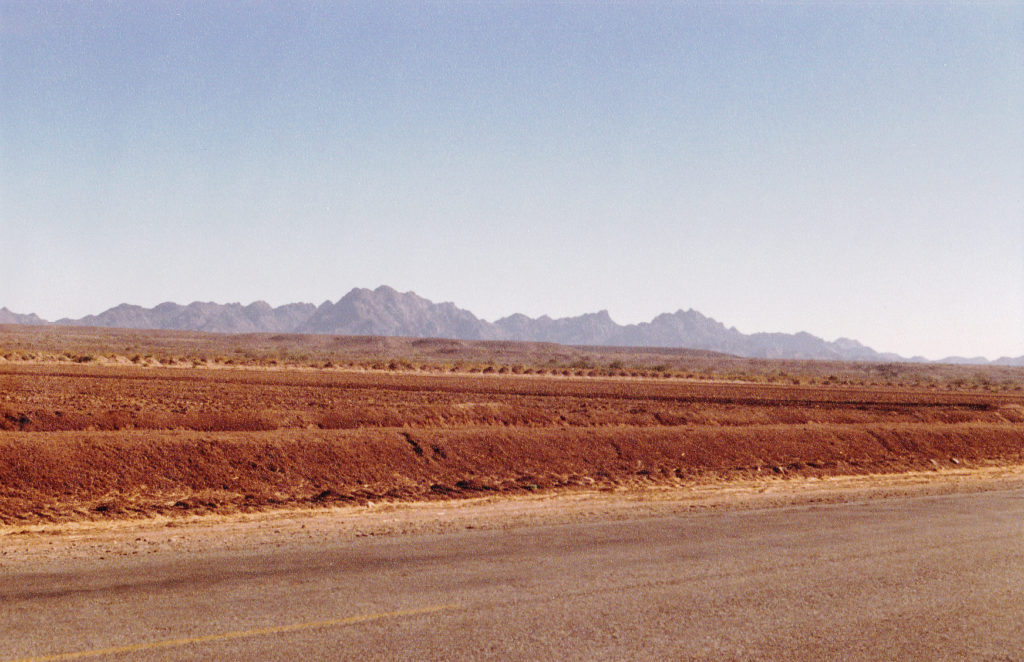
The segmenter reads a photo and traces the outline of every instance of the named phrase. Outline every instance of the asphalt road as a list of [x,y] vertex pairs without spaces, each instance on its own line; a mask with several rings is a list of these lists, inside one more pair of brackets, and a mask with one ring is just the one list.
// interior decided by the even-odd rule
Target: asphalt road
[[1024,660],[1024,490],[1007,490],[970,494],[880,499],[854,503],[715,512],[446,533],[307,540],[259,549],[73,560],[0,572],[0,660],[116,660],[519,659]]

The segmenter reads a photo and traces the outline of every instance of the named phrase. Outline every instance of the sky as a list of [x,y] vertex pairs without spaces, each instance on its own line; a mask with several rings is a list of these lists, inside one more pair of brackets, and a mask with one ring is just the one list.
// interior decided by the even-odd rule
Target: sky
[[0,2],[0,306],[52,319],[97,313],[119,303],[336,301],[353,287],[391,287],[459,305],[490,321],[515,312],[560,317],[607,309],[618,323],[646,322],[659,313],[692,308],[742,331],[806,331],[825,338],[852,337],[880,351],[930,357],[1024,355],[1024,3],[440,2]]

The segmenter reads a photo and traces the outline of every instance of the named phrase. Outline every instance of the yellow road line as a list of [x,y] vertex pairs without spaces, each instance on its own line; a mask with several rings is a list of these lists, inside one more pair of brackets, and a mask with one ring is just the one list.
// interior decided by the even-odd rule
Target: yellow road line
[[10,662],[52,662],[143,651],[212,642],[268,635],[359,623],[377,620],[432,613],[452,609],[456,605],[439,605],[414,609],[359,615],[344,618],[222,633],[195,637],[190,637],[100,649],[18,659]]

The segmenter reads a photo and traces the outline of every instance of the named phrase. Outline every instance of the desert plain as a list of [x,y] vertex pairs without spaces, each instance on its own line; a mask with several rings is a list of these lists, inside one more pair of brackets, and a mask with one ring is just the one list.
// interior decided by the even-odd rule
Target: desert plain
[[1021,649],[1021,491],[1024,484],[1024,369],[1004,366],[844,363],[742,359],[709,352],[415,339],[1,327],[0,346],[0,660],[241,659],[549,659],[1013,659]]
[[0,523],[7,525],[186,516],[580,490],[601,491],[692,486],[726,481],[879,474],[1024,464],[1024,368],[754,361],[705,352],[620,350],[536,344],[284,336],[240,337],[217,334],[6,328],[0,346]]

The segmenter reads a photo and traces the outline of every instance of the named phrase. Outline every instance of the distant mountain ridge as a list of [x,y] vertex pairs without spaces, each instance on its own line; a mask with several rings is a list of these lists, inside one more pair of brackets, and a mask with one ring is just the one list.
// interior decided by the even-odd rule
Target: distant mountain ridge
[[5,307],[0,308],[0,324],[35,325],[43,325],[48,323],[33,313],[26,315],[14,313]]
[[56,325],[79,326],[90,326],[137,329],[159,329],[233,333],[272,332],[291,332],[317,310],[315,305],[306,303],[289,304],[275,309],[262,300],[245,306],[238,303],[220,304],[209,302],[194,302],[186,306],[168,302],[149,309],[134,305],[122,304],[96,315],[91,315],[75,320],[66,318],[56,321]]
[[[161,329],[232,333],[255,333],[259,332],[451,338],[470,340],[503,340],[551,342],[569,345],[672,347],[708,350],[755,358],[773,358],[878,361],[925,361],[920,357],[907,359],[891,353],[880,353],[852,339],[824,340],[808,333],[763,333],[745,334],[691,309],[664,313],[645,323],[622,325],[615,323],[606,310],[568,318],[530,317],[517,313],[490,323],[449,302],[435,303],[412,292],[401,293],[385,285],[373,290],[356,287],[336,302],[288,304],[275,308],[260,300],[251,304],[199,302],[184,305],[168,302],[149,308],[124,303],[99,314],[76,319],[62,319],[52,324],[72,326],[94,326],[137,329]],[[35,315],[19,315],[0,307],[0,324],[51,324]],[[1024,356],[999,358],[992,364],[1024,366]],[[990,363],[982,358],[949,357],[942,362],[963,363]]]

